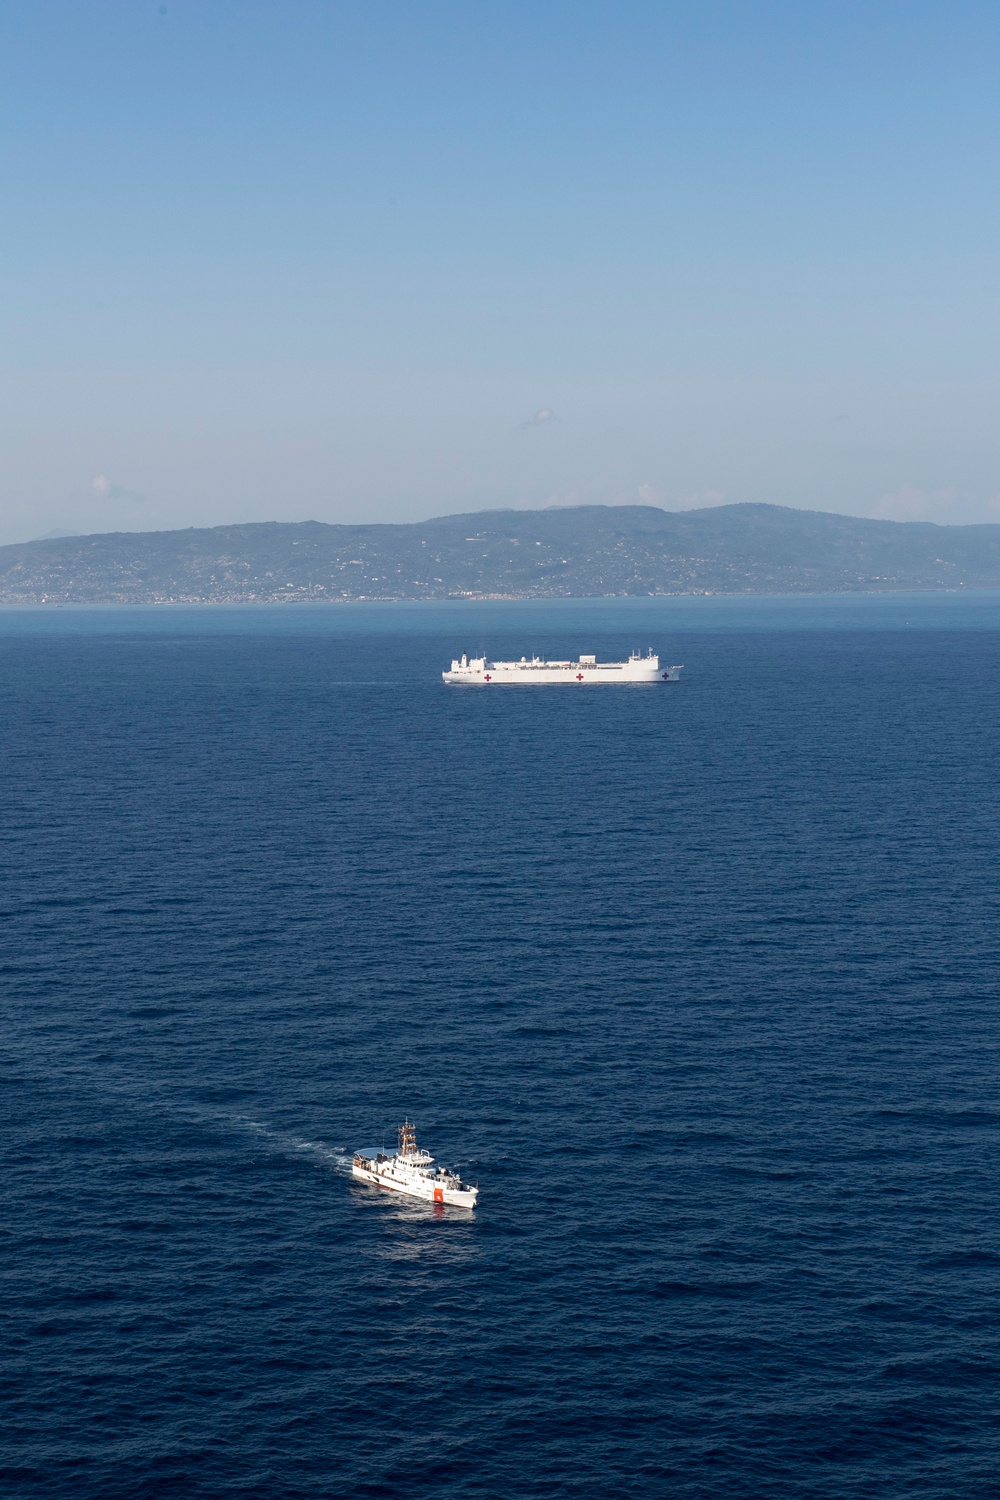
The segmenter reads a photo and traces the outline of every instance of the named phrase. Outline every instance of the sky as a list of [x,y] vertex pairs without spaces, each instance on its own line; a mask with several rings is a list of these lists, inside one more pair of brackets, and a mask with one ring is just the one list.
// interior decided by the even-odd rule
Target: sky
[[270,0],[8,0],[0,9],[0,543],[65,531],[142,530],[263,520],[404,521],[467,510],[588,503],[693,506],[752,501],[899,519],[1000,522],[1000,87],[1000,5],[952,1],[613,0]]

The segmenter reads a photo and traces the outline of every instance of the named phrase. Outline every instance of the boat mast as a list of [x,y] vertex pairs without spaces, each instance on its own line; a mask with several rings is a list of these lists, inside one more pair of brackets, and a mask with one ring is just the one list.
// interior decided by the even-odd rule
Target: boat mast
[[398,1130],[399,1154],[403,1157],[416,1153],[416,1144],[415,1125],[410,1123],[407,1118]]

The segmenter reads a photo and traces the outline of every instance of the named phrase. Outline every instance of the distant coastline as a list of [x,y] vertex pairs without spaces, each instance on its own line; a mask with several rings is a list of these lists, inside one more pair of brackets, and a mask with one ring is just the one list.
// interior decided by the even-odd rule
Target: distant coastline
[[417,602],[421,600],[524,601],[545,599],[963,591],[972,588],[1000,588],[1000,524],[953,526],[868,519],[749,503],[673,513],[652,507],[587,506],[536,511],[491,511],[443,517],[420,523],[358,526],[269,522],[161,532],[135,532],[49,538],[0,548],[0,606],[68,604],[243,604]]

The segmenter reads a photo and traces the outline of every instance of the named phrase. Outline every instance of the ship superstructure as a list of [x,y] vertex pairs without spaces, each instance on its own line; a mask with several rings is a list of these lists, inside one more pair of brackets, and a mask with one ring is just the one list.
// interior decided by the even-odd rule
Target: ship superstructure
[[634,652],[627,661],[602,663],[593,655],[582,655],[575,661],[549,661],[536,656],[530,659],[523,657],[518,661],[489,661],[482,655],[452,660],[451,669],[442,673],[444,683],[455,685],[541,685],[564,684],[575,686],[599,684],[653,684],[678,681],[683,666],[678,665],[661,667],[659,657],[650,650],[646,656]]
[[417,1147],[415,1126],[407,1120],[398,1128],[398,1150],[394,1152],[367,1150],[356,1153],[353,1158],[352,1177],[385,1189],[436,1204],[444,1204],[471,1209],[477,1204],[478,1186],[471,1187],[463,1184],[459,1175],[443,1167],[436,1167],[432,1156]]

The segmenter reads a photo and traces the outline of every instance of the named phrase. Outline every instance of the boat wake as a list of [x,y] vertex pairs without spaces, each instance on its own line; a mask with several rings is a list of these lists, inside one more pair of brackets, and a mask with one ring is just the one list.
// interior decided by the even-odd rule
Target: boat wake
[[343,1147],[333,1147],[322,1141],[302,1138],[274,1128],[263,1122],[241,1115],[226,1116],[227,1123],[251,1134],[274,1153],[291,1157],[313,1159],[317,1166],[350,1171],[352,1160]]

